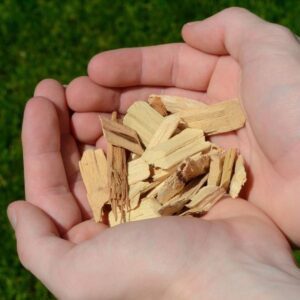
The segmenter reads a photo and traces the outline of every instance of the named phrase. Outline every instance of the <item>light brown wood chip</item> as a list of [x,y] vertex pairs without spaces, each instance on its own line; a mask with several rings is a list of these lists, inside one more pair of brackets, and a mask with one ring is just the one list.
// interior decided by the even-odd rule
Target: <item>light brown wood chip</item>
[[227,150],[225,155],[222,173],[221,181],[220,186],[223,187],[227,192],[230,182],[232,176],[233,168],[235,161],[237,153],[236,149],[232,149],[234,148]]
[[163,117],[147,103],[142,101],[137,101],[129,108],[123,120],[123,124],[135,130],[143,143],[146,147],[148,145],[153,135],[156,131],[160,125],[163,120]]
[[175,195],[181,192],[189,181],[198,176],[203,174],[207,172],[209,165],[209,161],[210,159],[208,155],[203,155],[196,158],[197,159],[188,158],[181,163],[173,174],[167,178],[161,186],[157,188],[155,196],[158,201],[162,204],[166,203],[169,200]]
[[207,105],[202,102],[195,100],[183,97],[164,95],[150,95],[148,100],[149,102],[154,101],[151,99],[160,99],[161,101],[169,112],[174,113],[185,110],[199,108],[207,107]]
[[[158,212],[161,206],[157,201],[151,198],[144,198],[141,202],[138,208],[138,209],[133,210],[126,212],[125,219],[126,217],[126,222],[132,221],[136,221],[154,218],[160,217],[161,216]],[[111,227],[115,226],[121,223],[120,219],[115,220],[111,211],[109,214],[109,222]],[[118,217],[120,214],[119,212]]]
[[131,185],[140,181],[142,181],[148,179],[150,176],[150,169],[148,163],[146,163],[142,158],[138,158],[129,162],[128,163],[128,184]]
[[181,181],[187,182],[196,177],[203,174],[207,173],[210,163],[210,159],[209,155],[205,155],[201,154],[196,157],[187,158],[184,162],[179,165],[178,170],[178,176],[183,180]]
[[183,198],[176,196],[175,197],[171,199],[167,202],[159,209],[159,213],[164,216],[170,216],[175,214],[181,211],[184,207],[190,200],[187,198]]
[[170,175],[176,171],[176,167],[178,166],[176,166],[170,169],[166,170],[165,170],[158,168],[152,168],[151,177],[151,181],[162,181],[169,177]]
[[159,144],[166,141],[173,135],[177,128],[180,121],[180,118],[176,115],[172,115],[165,117],[156,131],[153,135],[146,149],[150,149]]
[[156,199],[162,204],[163,204],[169,200],[175,195],[182,191],[185,185],[185,181],[184,183],[179,177],[177,172],[176,172],[164,181],[162,186],[157,191]]
[[225,191],[223,188],[214,186],[206,186],[202,188],[191,198],[191,203],[186,204],[186,207],[190,209],[180,215],[184,215],[196,213],[203,213],[207,212],[207,209],[212,207],[214,205],[225,195]]
[[208,185],[218,186],[220,183],[222,174],[223,164],[224,158],[222,154],[218,153],[219,154],[214,154],[210,156],[211,158],[209,172],[208,181]]
[[193,154],[206,150],[210,148],[210,143],[205,141],[202,130],[188,128],[166,141],[150,149],[147,149],[142,156],[142,157],[146,162],[155,166],[163,169],[167,169],[171,168]]
[[159,96],[152,96],[154,97],[149,97],[148,102],[151,106],[154,109],[163,116],[167,116],[168,113],[165,106],[161,100]]
[[188,127],[195,128],[199,128],[203,130],[207,135],[212,135],[231,131],[236,130],[244,126],[246,120],[242,109],[240,103],[237,99],[222,102],[212,105],[208,106],[205,108],[188,110],[179,112],[178,115],[186,122]]
[[241,190],[247,179],[247,177],[244,165],[244,160],[242,156],[240,155],[239,154],[235,164],[235,169],[234,174],[231,180],[230,187],[230,191],[229,193],[232,198],[234,198],[238,197]]
[[79,162],[79,166],[82,178],[87,191],[87,196],[93,215],[95,222],[99,222],[102,220],[101,215],[104,204],[108,202],[109,196],[107,177],[107,162],[104,153],[102,149],[94,150],[90,149],[85,151],[84,152],[82,157]]
[[176,213],[179,213],[186,204],[191,201],[191,197],[199,191],[205,184],[207,180],[208,176],[208,175],[203,176],[200,180],[198,179],[193,180],[186,185],[181,193],[178,194],[164,204],[163,205],[159,211],[160,215],[172,215]]
[[[125,222],[125,210],[130,208],[128,193],[127,173],[127,169],[126,154],[125,149],[115,146],[108,142],[107,149],[108,171],[108,185],[110,189],[110,201],[113,213],[116,219],[118,218],[117,213],[117,206],[121,213],[121,220]],[[112,115],[112,120],[116,120],[116,114],[115,111]]]
[[106,118],[100,118],[104,135],[105,136],[107,141],[113,145],[116,146],[124,148],[130,151],[139,155],[142,155],[144,151],[142,147],[138,137],[135,131],[132,129],[124,125],[119,123],[116,121],[110,120]]

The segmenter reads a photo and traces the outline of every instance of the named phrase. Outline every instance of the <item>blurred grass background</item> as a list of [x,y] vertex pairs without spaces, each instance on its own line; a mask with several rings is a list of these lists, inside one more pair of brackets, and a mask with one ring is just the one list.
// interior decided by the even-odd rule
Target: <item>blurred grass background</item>
[[[222,0],[218,1],[206,0],[167,1],[159,0],[138,1],[80,0],[66,1],[26,0],[2,0],[0,4],[0,191],[0,228],[1,236],[0,259],[0,298],[5,300],[14,299],[20,300],[31,299],[54,299],[44,287],[19,264],[16,253],[14,237],[6,218],[6,207],[11,200],[23,198],[23,183],[22,154],[20,142],[20,130],[23,110],[26,100],[31,97],[36,84],[40,79],[52,77],[66,83],[75,77],[86,73],[86,66],[89,58],[98,52],[112,48],[137,46],[180,41],[180,29],[185,22],[205,18],[224,8],[231,6],[241,6],[249,9],[267,20],[286,25],[300,36],[300,2],[290,0],[284,1],[250,0],[238,1]],[[300,252],[294,254],[300,263]]]

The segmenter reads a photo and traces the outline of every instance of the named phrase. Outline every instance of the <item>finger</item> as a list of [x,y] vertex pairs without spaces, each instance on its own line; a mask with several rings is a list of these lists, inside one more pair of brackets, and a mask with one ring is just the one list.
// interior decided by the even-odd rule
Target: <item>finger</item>
[[65,237],[70,241],[77,244],[81,243],[85,241],[93,238],[102,232],[108,227],[102,223],[97,223],[92,219],[89,220],[85,221],[75,226],[69,231],[66,233]]
[[[182,32],[184,40],[192,46],[204,51],[216,54],[229,54],[238,61],[242,69],[243,74],[241,97],[251,129],[255,132],[255,138],[266,156],[275,168],[287,174],[297,174],[298,170],[297,164],[292,168],[281,158],[283,153],[287,153],[298,142],[293,128],[299,128],[299,115],[296,109],[297,103],[294,95],[298,94],[298,86],[296,82],[299,77],[299,60],[300,54],[299,45],[294,35],[285,27],[267,22],[254,15],[245,9],[232,8],[225,10],[206,20],[189,24],[184,27]],[[273,120],[281,120],[275,131],[273,126],[269,126]],[[283,119],[283,112],[290,117]],[[288,74],[286,77],[281,74]]]
[[236,98],[240,95],[240,84],[241,72],[240,67],[236,60],[229,56],[221,56],[218,61],[216,65],[215,69],[213,73],[207,90],[207,97],[212,100],[209,102],[212,103],[226,100]]
[[41,209],[25,201],[18,201],[11,204],[8,208],[8,215],[15,230],[16,235],[18,255],[22,264],[37,277],[55,294],[57,294],[56,290],[60,280],[61,280],[60,276],[54,271],[61,262],[63,257],[74,247],[74,244],[59,237],[58,231],[50,217],[45,214]]
[[99,119],[99,117],[104,118],[110,118],[111,114],[88,112],[90,113],[73,113],[71,122],[74,135],[78,141],[82,142],[83,143],[93,145],[95,144],[97,139],[103,134],[102,129],[101,123]]
[[272,46],[276,44],[284,44],[284,40],[294,41],[294,45],[299,47],[293,34],[285,34],[289,31],[282,26],[268,23],[245,9],[239,8],[229,8],[203,21],[199,21],[186,24],[182,30],[182,36],[185,42],[191,46],[210,54],[221,55],[229,54],[241,63],[245,62],[259,51],[264,51],[264,44],[267,43]]
[[111,112],[119,108],[120,95],[120,91],[116,89],[112,89],[100,86],[92,81],[89,77],[85,76],[81,76],[71,81],[66,90],[67,101],[70,108],[75,111],[81,112],[92,111]]
[[97,140],[96,145],[97,150],[99,148],[103,149],[106,154],[107,152],[107,141],[105,137],[103,136],[102,136]]
[[51,79],[45,79],[38,83],[38,84],[35,89],[34,94],[35,97],[43,97],[48,99],[53,102],[55,106],[57,111],[60,124],[61,133],[64,134],[69,132],[69,114],[65,97],[65,93],[64,88],[60,83],[55,80]]
[[57,81],[52,79],[44,79],[36,86],[34,94],[36,96],[40,96],[50,100],[55,106],[58,116],[60,126],[61,142],[62,143],[61,147],[62,155],[68,181],[71,185],[73,179],[79,171],[78,163],[79,157],[79,152],[75,141],[70,134],[70,122],[69,111],[66,100],[64,87]]
[[71,192],[73,193],[81,210],[83,218],[86,214],[85,206],[87,206],[86,198],[81,196],[85,194],[85,189],[83,184],[79,175],[79,169],[78,162],[80,158],[79,151],[76,143],[73,137],[70,133],[70,124],[69,109],[67,106],[64,87],[57,81],[52,79],[45,79],[40,82],[35,89],[35,95],[41,96],[46,98],[50,100],[55,106],[58,116],[60,125],[61,143],[61,153],[67,178]]
[[98,84],[110,87],[126,87],[142,85],[157,86],[175,86],[180,88],[189,89],[200,91],[205,91],[217,60],[217,57],[208,54],[202,53],[185,44],[178,43],[147,47],[127,49],[114,50],[101,53],[92,58],[88,66],[88,73],[90,78]]
[[71,82],[67,89],[67,100],[71,109],[77,112],[111,112],[118,109],[121,113],[125,113],[130,105],[137,100],[147,100],[150,94],[164,94],[182,96],[206,102],[210,102],[206,94],[202,92],[198,92],[179,88],[169,87],[136,87],[124,89],[109,89],[96,84],[87,77],[79,77]]
[[22,140],[24,160],[25,183],[26,199],[41,208],[55,220],[62,231],[68,230],[81,220],[81,214],[78,206],[70,191],[60,150],[61,148],[59,122],[55,107],[51,102],[44,98],[39,97],[35,97],[28,102],[25,109],[24,116],[22,134]]

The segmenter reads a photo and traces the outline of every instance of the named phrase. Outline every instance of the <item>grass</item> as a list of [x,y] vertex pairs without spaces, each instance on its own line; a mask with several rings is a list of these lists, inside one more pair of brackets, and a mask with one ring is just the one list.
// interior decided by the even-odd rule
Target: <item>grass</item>
[[[171,1],[156,0],[142,1],[108,1],[91,0],[87,1],[75,0],[71,1],[21,0],[2,0],[0,4],[0,35],[1,39],[0,52],[0,179],[0,227],[1,237],[0,260],[0,298],[6,300],[53,299],[49,292],[31,275],[21,266],[17,259],[12,231],[6,219],[6,207],[11,200],[24,198],[23,185],[22,154],[20,142],[20,130],[23,110],[26,102],[32,95],[34,87],[40,79],[52,77],[66,83],[75,77],[86,73],[87,62],[91,56],[98,52],[112,48],[125,47],[180,41],[180,29],[185,22],[204,18],[228,6],[242,6],[247,8],[270,21],[280,23],[289,27],[299,35],[300,31],[300,3],[296,1],[258,1],[232,1],[228,0],[214,1],[207,0]],[[300,252],[295,255],[300,263]]]

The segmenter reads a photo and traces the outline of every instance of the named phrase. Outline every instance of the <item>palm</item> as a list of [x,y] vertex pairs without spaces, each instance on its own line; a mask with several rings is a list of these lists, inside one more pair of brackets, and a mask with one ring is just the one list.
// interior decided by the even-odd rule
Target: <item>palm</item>
[[[271,270],[274,277],[281,276],[282,272],[289,270],[293,265],[288,246],[284,238],[272,224],[262,218],[245,216],[232,218],[226,220],[208,222],[185,218],[177,218],[173,217],[128,224],[108,230],[93,239],[80,244],[67,254],[58,266],[64,278],[68,278],[62,287],[67,291],[72,291],[71,295],[75,295],[80,299],[108,298],[117,299],[147,299],[162,298],[161,295],[166,295],[166,299],[175,299],[179,298],[198,299],[198,296],[194,294],[194,290],[202,290],[203,298],[219,299],[218,294],[227,294],[231,288],[228,284],[233,281],[239,286],[238,291],[229,299],[241,299],[241,294],[248,284],[249,280],[256,284],[269,286],[269,277],[262,274]],[[242,299],[253,299],[254,295],[250,293]],[[208,288],[206,281],[214,277]],[[268,251],[271,247],[277,251],[273,253]],[[245,268],[251,261],[251,266]],[[186,290],[187,285],[190,289]]]
[[212,73],[206,93],[208,100],[212,102],[223,100],[233,97],[241,97],[248,118],[246,127],[233,134],[228,134],[224,136],[217,136],[212,139],[226,147],[237,147],[244,156],[249,167],[249,177],[244,195],[248,197],[249,201],[261,208],[276,221],[279,226],[295,232],[299,225],[294,223],[293,218],[283,218],[282,214],[291,204],[297,212],[300,207],[300,203],[295,203],[299,193],[300,174],[299,170],[300,164],[296,153],[299,146],[297,128],[299,127],[300,107],[295,96],[300,93],[299,85],[295,86],[293,75],[285,79],[281,76],[282,69],[292,73],[296,61],[287,54],[273,54],[263,47],[249,50],[255,59],[249,59],[249,63],[244,64],[242,71],[234,59],[229,56],[221,56]]

